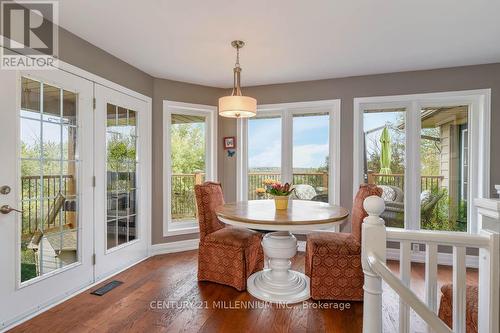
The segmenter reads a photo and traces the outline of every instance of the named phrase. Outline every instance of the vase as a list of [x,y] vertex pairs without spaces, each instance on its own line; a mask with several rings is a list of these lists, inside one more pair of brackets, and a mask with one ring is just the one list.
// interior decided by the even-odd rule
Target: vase
[[274,196],[274,198],[276,210],[287,210],[288,206],[289,198],[289,196]]

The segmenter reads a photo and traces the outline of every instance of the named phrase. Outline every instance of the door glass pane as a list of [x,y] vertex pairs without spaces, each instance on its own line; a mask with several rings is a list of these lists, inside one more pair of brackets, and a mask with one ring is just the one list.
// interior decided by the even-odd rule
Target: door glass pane
[[421,193],[420,197],[421,211],[421,229],[427,229],[457,231],[467,231],[467,204],[468,168],[468,106],[456,106],[454,107],[428,107],[421,110],[421,134],[420,141],[421,171]]
[[328,182],[329,146],[329,113],[311,113],[309,114],[293,114],[293,183],[295,190],[294,197],[301,200],[308,200],[328,202]]
[[382,188],[383,192],[382,196],[387,207],[381,216],[385,221],[386,226],[391,227],[404,227],[404,198],[405,148],[405,108],[400,109],[381,109],[365,110],[363,115],[364,133],[363,137],[364,143],[364,182],[378,185]]
[[281,181],[281,119],[279,116],[267,117],[261,117],[255,118],[248,119],[248,200],[266,199],[270,197],[265,192],[265,186],[274,182]]
[[[21,254],[21,282],[23,282],[74,263],[78,261],[78,192],[77,185],[79,161],[76,157],[78,148],[77,135],[78,129],[75,125],[77,120],[77,93],[65,91],[58,87],[23,77],[22,82],[20,119],[21,139],[20,164],[21,168],[20,189],[20,206],[22,210],[20,254]],[[63,122],[64,114],[71,114],[72,122]],[[65,98],[64,104],[60,99],[64,94]]]
[[[106,207],[107,215],[107,249],[129,242],[137,237],[135,228],[137,207],[137,201],[135,200],[137,188],[136,179],[136,174],[137,166],[139,162],[137,157],[136,112],[131,110],[108,103],[107,106],[106,129],[107,167],[107,176],[106,183],[107,199]],[[134,222],[134,229],[129,228],[130,220]]]
[[194,193],[194,185],[203,183],[205,179],[206,161],[206,129],[205,125],[206,117],[200,116],[177,114],[171,114],[171,121],[170,131],[171,141],[171,217],[172,221],[181,223],[188,221],[192,221],[196,219],[196,205]]

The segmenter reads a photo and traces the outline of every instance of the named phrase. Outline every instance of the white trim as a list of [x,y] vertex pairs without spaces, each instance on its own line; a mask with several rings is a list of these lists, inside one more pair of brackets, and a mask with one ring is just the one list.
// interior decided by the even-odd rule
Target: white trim
[[[267,104],[258,106],[257,114],[276,115],[280,117],[281,121],[281,172],[282,180],[291,182],[293,174],[293,114],[301,114],[314,113],[320,111],[319,108],[324,108],[323,112],[329,112],[329,181],[329,203],[339,205],[340,203],[340,134],[341,99],[335,99],[333,100],[322,100],[303,102],[289,103]],[[248,119],[241,119],[237,121],[237,135],[240,144],[237,148],[237,180],[236,185],[237,201],[247,201],[248,195]]]
[[[437,259],[437,264],[442,265],[453,266],[453,253],[448,253],[438,252]],[[393,260],[400,261],[400,249],[394,248],[387,248],[386,252],[387,256],[386,255],[387,260]],[[419,263],[425,263],[425,257],[426,251],[419,251],[417,252],[411,251],[411,261]],[[470,255],[466,255],[466,267],[475,268],[479,268],[478,260],[478,256]]]
[[194,238],[196,239],[192,239],[167,243],[153,244],[152,247],[152,256],[160,255],[163,254],[174,253],[198,249],[199,243],[199,238]]
[[[405,229],[416,230],[420,229],[421,214],[420,205],[421,182],[420,141],[421,125],[420,108],[415,102],[411,102],[410,107],[406,109],[405,116],[406,127],[405,138],[406,142],[405,157],[406,161],[404,183],[405,188],[404,199],[405,203],[404,216],[404,223]],[[406,191],[406,189],[414,189],[411,191]]]
[[206,135],[206,162],[205,179],[217,181],[217,137],[218,133],[217,128],[217,108],[213,106],[187,103],[163,100],[163,125],[162,129],[163,135],[163,236],[166,237],[176,235],[197,233],[199,230],[197,221],[182,222],[179,226],[175,225],[171,220],[171,174],[170,141],[170,137],[171,113],[194,115],[206,117],[205,127]]
[[[151,104],[153,98],[123,86],[110,80],[104,78],[96,74],[92,73],[88,71],[75,66],[62,60],[58,59],[58,66],[54,67],[54,69],[59,69],[66,72],[74,75],[86,80],[105,86],[109,88],[128,95],[134,97]],[[0,47],[4,47],[2,44],[4,38],[0,38]],[[24,57],[28,58],[27,56]]]
[[[406,155],[413,159],[413,163],[407,164],[405,171],[405,188],[420,188],[419,178],[420,174],[419,149],[415,143],[419,141],[420,125],[420,119],[416,120],[415,112],[426,106],[453,106],[459,104],[469,105],[469,145],[470,149],[469,170],[469,187],[468,198],[490,198],[490,145],[491,89],[472,90],[419,94],[367,97],[354,98],[353,105],[354,109],[353,154],[353,197],[355,196],[359,184],[363,183],[363,156],[364,150],[362,145],[363,129],[363,109],[368,108],[406,107],[408,114],[406,128]],[[420,229],[420,207],[417,192],[405,194],[405,227],[409,229]],[[468,206],[468,233],[477,233],[478,218],[477,209],[471,202]]]
[[199,227],[197,222],[193,220],[194,221],[188,222],[182,222],[182,227],[178,227],[171,229],[167,230],[164,232],[164,236],[170,237],[171,236],[183,235],[188,234],[194,234],[199,233]]
[[244,201],[248,200],[248,193],[240,184],[248,184],[248,141],[242,139],[248,137],[248,120],[243,118],[237,120],[237,137],[239,140],[239,144],[237,144],[236,153],[237,160],[236,177],[236,201]]

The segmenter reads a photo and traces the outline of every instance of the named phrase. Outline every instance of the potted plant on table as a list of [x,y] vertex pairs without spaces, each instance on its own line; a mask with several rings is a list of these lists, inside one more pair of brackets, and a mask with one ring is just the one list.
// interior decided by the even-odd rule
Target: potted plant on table
[[289,183],[282,184],[279,182],[275,182],[271,184],[266,184],[266,192],[274,197],[275,206],[277,210],[285,210],[288,208],[289,196],[294,190]]

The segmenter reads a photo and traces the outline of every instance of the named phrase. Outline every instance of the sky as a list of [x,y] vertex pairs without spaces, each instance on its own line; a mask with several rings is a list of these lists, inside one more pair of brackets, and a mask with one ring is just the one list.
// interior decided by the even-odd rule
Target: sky
[[[293,124],[293,168],[316,168],[324,166],[326,157],[329,149],[328,141],[329,133],[329,126],[328,115],[318,115],[320,116],[298,117],[294,117]],[[271,119],[250,119],[248,131],[249,142],[248,146],[249,156],[249,168],[273,167],[278,168],[281,164],[281,122],[280,118],[275,118]]]
[[[378,112],[376,113],[364,113],[363,117],[363,121],[364,131],[367,132],[373,129],[378,128],[387,124],[394,126],[398,126],[403,112]],[[366,149],[368,154],[371,154],[377,147],[373,143],[375,140],[378,144],[382,133],[382,129],[366,134]],[[392,138],[397,135],[393,129],[389,129],[389,134]]]

